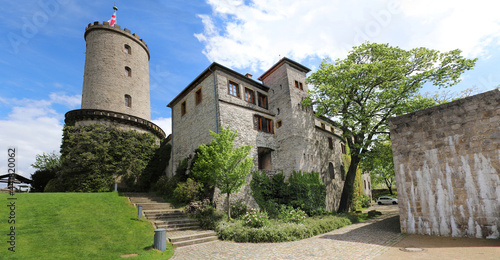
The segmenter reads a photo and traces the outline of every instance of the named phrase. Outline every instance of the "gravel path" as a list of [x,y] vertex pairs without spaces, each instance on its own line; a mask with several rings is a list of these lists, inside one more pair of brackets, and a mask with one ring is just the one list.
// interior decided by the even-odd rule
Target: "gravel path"
[[187,259],[191,260],[196,259],[371,259],[387,251],[389,247],[400,241],[404,237],[400,232],[398,206],[380,206],[376,205],[368,210],[375,209],[380,211],[384,214],[378,218],[355,224],[317,236],[299,241],[280,243],[239,243],[223,241],[218,241],[192,246],[177,248],[172,259]]

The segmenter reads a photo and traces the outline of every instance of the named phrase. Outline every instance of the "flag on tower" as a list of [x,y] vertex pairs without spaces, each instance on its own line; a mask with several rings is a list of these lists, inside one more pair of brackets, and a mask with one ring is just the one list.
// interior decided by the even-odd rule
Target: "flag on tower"
[[118,9],[116,6],[116,5],[113,7],[114,11],[114,12],[110,20],[108,20],[109,25],[114,27],[114,25],[116,22],[116,12]]

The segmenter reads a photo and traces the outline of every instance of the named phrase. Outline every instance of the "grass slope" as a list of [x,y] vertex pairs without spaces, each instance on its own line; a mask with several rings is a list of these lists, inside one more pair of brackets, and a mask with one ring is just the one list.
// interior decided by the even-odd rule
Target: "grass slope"
[[15,217],[16,245],[14,253],[8,250],[9,244],[5,242],[9,239],[8,235],[11,226],[8,222],[10,211],[6,206],[9,202],[7,193],[0,193],[1,206],[0,211],[0,232],[1,236],[0,259],[119,259],[121,255],[130,254],[140,254],[129,259],[167,259],[174,253],[170,245],[164,253],[153,249],[154,228],[144,219],[138,220],[136,209],[127,204],[127,199],[114,192],[110,193],[15,193],[16,201]]

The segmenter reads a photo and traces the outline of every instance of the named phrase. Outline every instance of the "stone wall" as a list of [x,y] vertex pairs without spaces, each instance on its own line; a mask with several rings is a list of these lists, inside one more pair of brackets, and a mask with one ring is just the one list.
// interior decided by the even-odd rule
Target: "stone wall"
[[403,233],[449,236],[460,237],[499,238],[500,217],[500,92],[498,89],[389,120],[393,150],[399,202],[401,229]]

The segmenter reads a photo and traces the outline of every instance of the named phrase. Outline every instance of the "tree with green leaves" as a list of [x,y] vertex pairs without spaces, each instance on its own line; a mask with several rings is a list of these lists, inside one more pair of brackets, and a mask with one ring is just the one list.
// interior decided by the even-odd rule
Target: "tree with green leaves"
[[237,132],[232,132],[229,128],[223,128],[219,134],[209,130],[213,138],[209,145],[201,144],[199,147],[198,157],[193,167],[193,175],[200,179],[205,183],[213,185],[227,195],[227,210],[228,218],[230,218],[230,194],[238,192],[245,182],[246,175],[249,175],[253,165],[252,158],[248,157],[251,146],[245,145],[235,148],[234,141],[237,136]]
[[36,155],[35,161],[31,166],[36,169],[41,171],[45,171],[57,169],[61,167],[61,160],[59,155],[54,151],[50,153],[43,153],[41,156],[40,154]]
[[395,175],[393,157],[392,148],[392,144],[390,140],[384,141],[376,142],[365,155],[363,159],[361,164],[363,170],[370,172],[372,183],[377,184],[384,184],[388,188],[391,195],[393,195],[392,188],[395,184]]
[[477,59],[467,59],[461,56],[461,50],[454,50],[443,53],[423,47],[405,50],[385,44],[367,43],[354,47],[345,59],[332,62],[326,58],[317,70],[308,77],[307,83],[315,86],[303,104],[314,106],[317,114],[328,117],[337,122],[350,149],[351,161],[344,186],[338,211],[343,212],[349,210],[352,199],[353,185],[357,168],[361,159],[375,140],[377,135],[388,134],[388,118],[419,110],[431,105],[428,99],[414,99],[424,84],[430,83],[437,87],[444,88],[457,84],[463,72],[472,69]]

